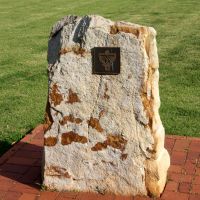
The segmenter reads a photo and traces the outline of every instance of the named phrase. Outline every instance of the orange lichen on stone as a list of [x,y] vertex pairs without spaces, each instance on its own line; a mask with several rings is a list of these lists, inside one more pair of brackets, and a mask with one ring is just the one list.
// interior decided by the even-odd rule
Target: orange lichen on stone
[[71,114],[68,116],[64,116],[62,120],[61,122],[60,120],[60,124],[63,125],[68,123],[66,122],[77,123],[75,124],[79,124],[83,121],[79,118],[76,118],[72,115]]
[[140,28],[136,28],[126,25],[122,25],[114,24],[116,25],[112,25],[110,28],[110,34],[116,34],[120,32],[131,33],[133,34],[137,37],[139,37],[140,32]]
[[60,177],[71,178],[71,177],[65,168],[63,168],[56,166],[51,166],[47,168],[46,171],[47,175],[50,176]]
[[107,148],[107,146],[106,142],[100,143],[102,142],[97,142],[99,143],[96,143],[94,147],[91,148],[92,151],[99,151],[103,149]]
[[127,140],[125,139],[120,135],[108,135],[107,140],[107,145],[114,147],[112,148],[120,149],[122,152],[125,148],[126,143],[127,145]]
[[84,48],[77,46],[73,47],[72,49],[75,54],[83,56],[85,54],[86,50]]
[[129,154],[121,154],[121,158],[120,156],[121,160],[126,160],[128,155]]
[[53,119],[50,112],[50,104],[48,100],[47,102],[45,114],[45,118],[44,129],[45,132],[50,129],[51,126],[53,122]]
[[73,104],[74,103],[80,102],[80,100],[77,94],[78,93],[73,92],[70,88],[69,91],[68,99],[67,103]]
[[[63,177],[68,178],[70,178],[71,177],[68,172],[66,172],[63,174]],[[61,176],[62,176],[62,175],[61,175]]]
[[99,119],[91,117],[89,121],[88,119],[88,125],[95,129],[99,132],[103,132],[103,129],[100,124]]
[[107,146],[110,146],[114,148],[118,149],[122,151],[124,151],[125,147],[127,143],[127,140],[125,139],[120,135],[109,135],[107,136],[107,140],[105,140],[105,141],[101,143],[102,142],[98,142],[95,146],[90,149],[93,151],[99,151],[103,149],[107,148]]
[[50,94],[50,98],[52,102],[54,105],[55,106],[59,105],[63,99],[62,95],[59,93],[57,84],[55,82],[53,86],[52,87],[52,89]]
[[70,50],[67,48],[62,48],[59,52],[60,55],[66,54],[67,53],[71,51],[72,50]]
[[107,93],[108,89],[108,87],[106,83],[105,85],[104,98],[108,100],[110,97]]
[[49,136],[51,137],[44,138],[44,145],[47,146],[55,146],[57,142],[57,138],[55,137]]
[[105,110],[101,110],[99,114],[99,118],[100,118],[105,114]]
[[62,134],[61,143],[63,145],[68,145],[72,143],[72,142],[76,142],[84,144],[85,143],[87,143],[87,138],[85,136],[81,136],[76,133],[72,131],[65,133]]
[[66,48],[62,48],[59,53],[61,54],[59,55],[67,54],[65,53],[73,52],[77,55],[79,55],[84,56],[86,52],[87,51],[83,48],[79,46],[72,46],[74,47]]

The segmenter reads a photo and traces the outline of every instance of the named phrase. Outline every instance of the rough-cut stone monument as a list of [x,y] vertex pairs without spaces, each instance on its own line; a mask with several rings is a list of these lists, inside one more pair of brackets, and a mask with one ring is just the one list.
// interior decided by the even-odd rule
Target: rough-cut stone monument
[[[125,22],[114,22],[99,16],[87,16],[83,17],[67,16],[59,21],[53,26],[50,36],[48,54],[49,88],[49,93],[46,114],[46,125],[44,159],[44,185],[51,189],[61,190],[94,191],[102,193],[109,192],[117,194],[132,195],[140,194],[158,196],[163,191],[170,162],[169,154],[164,147],[164,129],[159,114],[160,102],[158,84],[159,77],[158,66],[158,59],[156,43],[156,31],[152,28]],[[93,50],[97,47],[120,47],[120,72],[115,75],[100,75],[93,72],[94,62],[100,58],[93,56]],[[117,58],[109,50],[101,53],[106,71],[110,63]]]

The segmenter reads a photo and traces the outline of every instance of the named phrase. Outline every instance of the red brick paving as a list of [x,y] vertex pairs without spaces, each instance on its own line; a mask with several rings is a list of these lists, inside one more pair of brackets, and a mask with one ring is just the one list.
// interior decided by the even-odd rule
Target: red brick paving
[[189,200],[199,200],[200,199],[200,195],[195,195],[191,194],[189,198]]
[[165,188],[166,191],[172,191],[177,192],[178,190],[178,185],[180,185],[176,182],[172,181],[168,181],[168,182]]
[[57,198],[59,194],[58,192],[42,191],[44,192],[40,193],[40,195],[37,200],[53,200]]
[[[74,200],[145,200],[156,199],[154,198],[144,197],[138,196],[134,197],[128,196],[117,196],[109,194],[103,195],[91,193],[65,192],[61,192],[41,191],[41,160],[43,148],[43,125],[39,125],[38,127],[16,144],[0,158],[0,200]],[[200,200],[200,138],[196,138],[181,136],[172,136],[168,135],[166,138],[165,145],[171,156],[171,166],[168,173],[168,180],[164,191],[160,198],[156,200],[172,200],[176,199],[181,200]]]
[[191,189],[191,183],[183,182],[182,181],[179,185],[179,191],[182,193],[189,193]]
[[25,193],[24,193],[20,196],[19,200],[35,200],[36,198],[35,194]]

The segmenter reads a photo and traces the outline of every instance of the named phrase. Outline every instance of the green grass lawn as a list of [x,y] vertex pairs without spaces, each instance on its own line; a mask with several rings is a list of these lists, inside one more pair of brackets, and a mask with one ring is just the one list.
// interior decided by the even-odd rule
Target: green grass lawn
[[160,92],[162,104],[160,111],[162,120],[167,134],[173,134],[193,136],[200,136],[200,30],[200,13],[199,15],[200,4],[200,0],[148,0],[144,1],[132,0],[81,0],[77,1],[73,0],[57,0],[53,1],[45,0],[0,0],[0,114],[0,155],[14,142],[17,141],[38,124],[43,122],[45,106],[47,97],[47,64],[46,57],[48,37],[51,27],[54,23],[65,15],[74,14],[79,15],[94,14],[98,14],[113,20],[123,20],[154,27],[158,33],[157,39],[159,52],[160,64]]

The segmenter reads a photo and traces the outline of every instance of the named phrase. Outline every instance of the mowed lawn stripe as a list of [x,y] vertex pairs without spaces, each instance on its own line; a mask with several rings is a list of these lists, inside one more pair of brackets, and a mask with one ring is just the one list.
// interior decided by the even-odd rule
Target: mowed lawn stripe
[[77,15],[98,14],[113,20],[123,20],[154,27],[157,31],[157,39],[160,64],[160,87],[161,105],[160,114],[167,134],[174,134],[195,136],[199,136],[200,132],[200,127],[199,123],[200,115],[200,58],[199,54],[200,50],[200,17],[199,13],[200,1],[196,0],[168,0],[164,1],[156,0],[143,1],[131,0],[122,1],[120,0],[82,0],[78,1],[70,0],[64,0],[50,1],[44,0],[12,1],[0,0],[0,93],[0,155],[10,147],[12,143],[17,141],[38,124],[43,122],[47,95],[47,86],[48,82],[47,71],[47,63],[46,59],[47,53],[48,36],[52,26],[59,19],[66,15],[73,14]]

